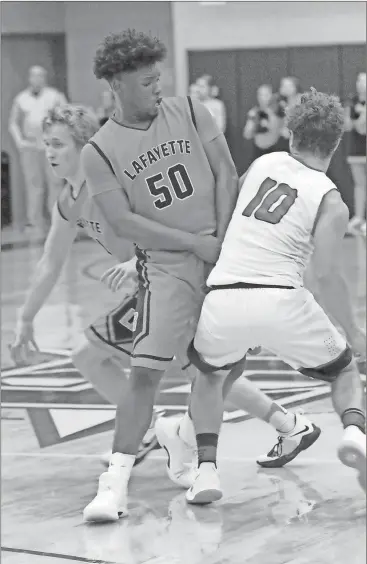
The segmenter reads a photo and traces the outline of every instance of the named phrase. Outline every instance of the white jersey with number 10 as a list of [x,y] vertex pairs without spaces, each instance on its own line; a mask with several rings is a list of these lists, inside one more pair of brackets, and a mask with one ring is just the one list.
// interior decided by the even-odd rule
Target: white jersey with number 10
[[262,156],[253,163],[248,172],[242,185],[237,204],[227,231],[219,259],[208,280],[208,285],[234,284],[240,282],[269,285],[280,285],[298,287],[303,286],[303,274],[313,250],[312,236],[321,203],[325,194],[336,188],[335,184],[322,172],[309,168],[284,151]]

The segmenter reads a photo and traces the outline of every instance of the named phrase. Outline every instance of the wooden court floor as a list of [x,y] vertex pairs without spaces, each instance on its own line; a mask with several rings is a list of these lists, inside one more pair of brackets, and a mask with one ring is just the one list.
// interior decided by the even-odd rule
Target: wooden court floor
[[[130,517],[115,524],[94,526],[82,524],[82,510],[95,494],[98,477],[102,470],[98,456],[111,445],[114,409],[103,401],[70,363],[68,352],[78,341],[82,328],[100,313],[117,303],[118,297],[103,287],[98,280],[104,269],[113,263],[94,243],[82,241],[75,245],[59,284],[36,321],[36,338],[44,354],[30,366],[19,369],[12,367],[7,348],[12,336],[17,307],[21,304],[41,248],[19,246],[3,251],[1,261],[2,293],[2,403],[1,422],[2,488],[1,505],[2,563],[7,564],[58,564],[79,562],[118,564],[366,564],[366,501],[352,470],[342,466],[337,459],[336,450],[341,431],[339,421],[332,411],[328,387],[302,377],[278,360],[265,354],[250,360],[247,375],[268,393],[286,406],[302,410],[322,429],[321,439],[282,470],[260,470],[255,463],[257,455],[270,450],[277,438],[273,430],[229,404],[225,406],[225,421],[219,447],[219,461],[224,493],[223,499],[212,507],[198,508],[186,505],[183,492],[176,488],[165,475],[165,455],[157,449],[134,471],[130,489]],[[347,238],[344,243],[344,265],[361,325],[365,325],[366,272],[365,267],[365,240]],[[189,388],[173,368],[165,379],[158,400],[158,408],[170,417],[184,412]]]

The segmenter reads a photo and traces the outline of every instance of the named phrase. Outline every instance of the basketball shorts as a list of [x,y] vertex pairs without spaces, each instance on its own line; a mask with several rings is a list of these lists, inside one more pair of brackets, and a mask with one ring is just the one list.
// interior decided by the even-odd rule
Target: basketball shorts
[[338,331],[310,292],[304,288],[296,289],[263,288],[249,289],[231,289],[213,289],[205,298],[193,346],[207,364],[217,367],[223,367],[237,362],[242,359],[250,348],[261,346],[275,354],[292,367],[307,374],[307,369],[313,370],[327,367],[343,356],[347,348],[346,340]]
[[133,345],[133,331],[134,319],[137,302],[137,291],[128,293],[124,296],[119,305],[107,313],[99,317],[86,329],[85,334],[88,340],[111,355],[120,358],[126,365],[127,368],[130,364],[130,357],[132,353]]
[[[175,357],[180,368],[184,370],[190,364],[187,355],[187,348],[194,336],[204,296],[208,266],[192,255],[188,256],[183,253],[175,253],[174,258],[168,255],[155,253],[155,257],[160,260],[160,264],[141,261],[138,268],[139,283],[137,292],[126,295],[117,307],[100,317],[87,328],[85,334],[89,341],[107,351],[113,356],[118,357],[125,362],[128,355],[130,365],[166,370]],[[186,373],[191,377],[191,370]]]
[[204,297],[207,266],[194,255],[187,253],[150,252],[149,261],[142,254],[138,254],[137,268],[139,277],[139,285],[135,320],[133,349],[131,362],[132,366],[138,366],[152,368],[159,370],[166,370],[175,356],[183,367],[189,363],[186,350],[194,335]]

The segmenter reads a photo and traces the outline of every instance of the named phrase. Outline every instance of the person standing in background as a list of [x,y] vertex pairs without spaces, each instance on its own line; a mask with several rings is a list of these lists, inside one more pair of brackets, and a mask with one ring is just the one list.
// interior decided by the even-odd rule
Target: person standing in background
[[[208,75],[204,75],[196,81],[198,99],[209,111],[213,117],[219,129],[223,133],[225,133],[226,127],[226,110],[223,101],[218,99],[213,96],[213,89],[217,88],[213,83],[212,77]],[[218,90],[215,91],[218,93]]]
[[274,151],[280,134],[279,129],[279,120],[271,103],[273,98],[273,93],[271,85],[263,84],[257,89],[257,105],[250,110],[247,115],[247,119],[243,133],[245,139],[253,141],[253,161],[263,155]]
[[101,100],[101,106],[97,110],[97,115],[99,122],[101,128],[113,114],[115,110],[115,100],[113,94],[111,90],[107,90],[102,93]]
[[[49,110],[67,103],[65,96],[54,88],[47,86],[47,72],[42,66],[32,66],[29,71],[29,86],[15,97],[10,114],[9,125],[9,131],[19,152],[21,165],[25,181],[26,199],[26,227],[43,230],[49,222],[54,202],[61,186],[61,182],[54,174],[46,159],[44,147],[42,140],[42,123]],[[45,186],[47,190],[46,195],[49,217],[44,218],[43,213],[45,194]]]
[[286,108],[296,100],[300,88],[299,81],[296,77],[289,76],[281,79],[279,91],[275,96],[273,102],[276,108],[276,114],[279,120],[280,135],[275,150],[278,151],[289,151],[289,133],[285,125],[285,114]]
[[354,186],[354,203],[355,205],[354,216],[350,221],[348,225],[348,233],[354,235],[361,232],[366,237],[366,220],[365,216],[366,210],[366,73],[362,72],[358,74],[356,84],[356,93],[350,98],[346,107],[346,130],[350,132],[349,135],[348,160],[353,178]]

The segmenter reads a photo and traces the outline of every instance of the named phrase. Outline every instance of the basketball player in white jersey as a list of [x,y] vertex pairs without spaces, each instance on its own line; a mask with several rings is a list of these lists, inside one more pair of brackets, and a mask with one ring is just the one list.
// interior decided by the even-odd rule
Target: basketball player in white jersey
[[[248,349],[260,345],[271,351],[303,374],[330,383],[333,405],[345,429],[337,452],[341,461],[357,470],[360,483],[365,489],[366,440],[362,382],[350,347],[303,284],[303,273],[312,254],[319,287],[324,292],[333,285],[341,247],[348,223],[348,210],[335,186],[325,174],[344,131],[343,108],[337,98],[311,89],[287,110],[287,123],[290,133],[290,154],[284,152],[263,156],[252,164],[243,182],[237,204],[226,234],[219,259],[208,279],[209,293],[205,299],[195,338],[189,349],[190,358],[201,371],[195,382],[191,402],[191,411],[196,433],[198,452],[198,470],[192,486],[186,494],[189,503],[208,503],[221,498],[222,494],[216,462],[217,441],[222,420],[223,404],[222,385],[229,372],[244,358]],[[269,457],[281,455],[281,441],[275,453],[269,453]]]

